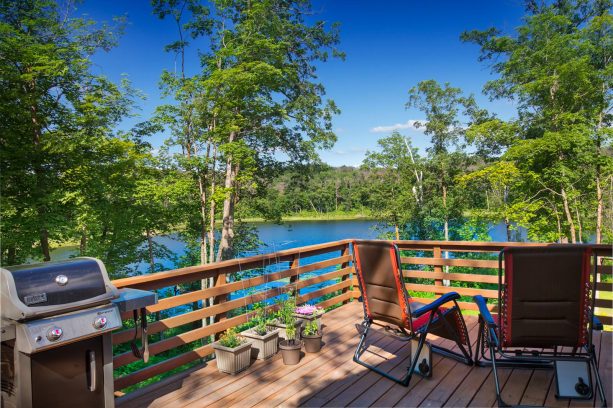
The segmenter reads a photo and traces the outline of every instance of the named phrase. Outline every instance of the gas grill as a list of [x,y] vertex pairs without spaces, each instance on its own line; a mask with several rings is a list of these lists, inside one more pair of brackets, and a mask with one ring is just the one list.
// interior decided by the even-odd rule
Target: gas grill
[[[76,258],[65,261],[0,268],[1,330],[2,407],[114,407],[113,382],[112,347],[111,331],[122,326],[120,311],[126,311],[126,302],[121,302],[120,292],[112,285],[102,262],[92,258]],[[129,303],[144,309],[143,302],[135,302],[133,295]],[[155,304],[155,294],[143,292],[153,297]]]

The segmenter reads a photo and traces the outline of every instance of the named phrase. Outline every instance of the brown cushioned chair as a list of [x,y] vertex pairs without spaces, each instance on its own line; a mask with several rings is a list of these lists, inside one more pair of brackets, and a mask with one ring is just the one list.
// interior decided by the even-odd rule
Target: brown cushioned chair
[[[554,368],[558,362],[584,361],[588,364],[588,379],[579,379],[575,389],[582,395],[571,398],[591,399],[594,394],[591,386],[591,371],[594,371],[602,402],[606,404],[605,398],[597,368],[597,362],[592,341],[592,329],[603,327],[592,315],[594,300],[592,282],[596,282],[596,267],[591,281],[590,276],[592,253],[590,247],[581,245],[555,245],[532,247],[511,247],[503,249],[499,256],[499,285],[498,308],[501,314],[492,314],[488,309],[485,299],[481,296],[473,297],[480,310],[480,328],[476,348],[476,364],[492,366],[499,406],[506,406],[500,395],[500,389],[496,367]],[[556,368],[556,386],[558,386],[558,372]]]
[[[455,341],[461,353],[432,345],[427,345],[435,352],[455,359],[472,366],[471,348],[466,326],[456,301],[460,296],[454,292],[448,293],[429,304],[422,304],[412,300],[407,291],[402,273],[400,256],[398,248],[395,244],[385,241],[372,241],[358,240],[353,242],[354,262],[358,279],[364,311],[364,319],[361,329],[362,335],[354,356],[354,361],[407,387],[414,372],[425,377],[431,376],[431,364],[420,357],[428,334],[434,334]],[[412,346],[417,348],[411,352],[413,357],[405,375],[401,378],[394,377],[378,368],[361,360],[361,356],[368,348],[366,340],[373,324],[381,325],[389,331],[395,329],[395,336],[404,341],[415,340]],[[442,306],[451,302],[451,307],[446,308]]]

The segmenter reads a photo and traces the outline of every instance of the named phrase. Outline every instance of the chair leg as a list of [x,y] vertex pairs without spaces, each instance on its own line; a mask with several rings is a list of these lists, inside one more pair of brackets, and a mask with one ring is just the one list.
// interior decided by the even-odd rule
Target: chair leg
[[[601,406],[606,408],[607,404],[606,397],[602,383],[599,373],[597,361],[593,345],[591,351],[590,363],[589,361],[590,368],[594,370],[596,381],[596,386],[598,389],[599,395],[601,399]],[[595,395],[596,395],[594,392],[594,398],[596,398]]]
[[490,343],[489,345],[491,361],[492,368],[492,372],[494,377],[495,387],[497,402],[499,407],[508,407],[509,405],[505,403],[502,398],[500,390],[500,385],[497,370],[495,358],[495,353],[494,346]]
[[[413,373],[414,364],[411,364],[411,366],[405,375],[401,378],[395,377],[377,367],[365,362],[360,359],[361,356],[369,346],[365,346],[365,341],[369,333],[372,322],[368,321],[364,321],[363,325],[364,327],[361,338],[354,354],[353,360],[357,363],[366,367],[371,370],[376,372],[381,375],[404,386],[408,386]],[[415,356],[418,357],[425,339],[425,335],[420,340],[420,345],[418,348],[418,354]]]
[[[462,343],[456,327],[452,327],[450,323],[446,319],[441,312],[437,310],[438,318],[446,328],[448,332],[452,334],[453,339],[460,350],[461,354],[450,350],[433,345],[431,345],[432,350],[437,353],[468,365],[473,365],[472,352],[466,326],[463,324],[462,330],[464,330],[464,334],[469,343],[468,348],[468,352]],[[456,305],[456,310],[451,313],[460,313],[460,317],[462,322],[464,321],[458,306]]]

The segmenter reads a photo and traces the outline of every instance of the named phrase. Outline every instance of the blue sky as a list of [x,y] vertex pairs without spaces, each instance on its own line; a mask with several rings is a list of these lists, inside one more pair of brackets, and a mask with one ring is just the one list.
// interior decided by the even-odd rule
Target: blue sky
[[[459,36],[463,30],[482,29],[495,26],[508,33],[521,24],[523,9],[521,0],[473,1],[418,1],[314,0],[315,19],[341,23],[341,48],[347,55],[345,61],[331,60],[318,66],[319,79],[325,85],[328,97],[334,100],[343,112],[333,120],[338,141],[332,150],[320,152],[322,159],[332,165],[360,165],[366,151],[375,149],[379,139],[388,135],[395,128],[412,139],[414,145],[423,150],[429,143],[428,137],[410,126],[410,121],[423,119],[423,115],[417,110],[405,110],[408,90],[422,80],[431,79],[451,84],[475,95],[479,103],[504,118],[513,117],[515,109],[509,101],[490,101],[481,92],[484,83],[492,77],[487,66],[478,62],[478,48],[474,45],[460,42]],[[97,54],[94,59],[94,71],[118,82],[123,73],[131,79],[133,86],[144,92],[148,99],[140,103],[140,117],[126,121],[124,127],[149,117],[156,106],[167,101],[162,100],[158,88],[159,76],[163,69],[173,70],[175,66],[174,56],[163,51],[163,47],[176,39],[176,29],[170,20],[160,20],[154,16],[148,0],[110,0],[86,1],[78,7],[76,14],[85,14],[96,21],[110,21],[113,16],[127,15],[128,24],[118,47],[107,53]],[[187,62],[188,69],[194,74],[198,69],[195,43]],[[151,138],[153,146],[159,146],[166,137],[162,133]]]

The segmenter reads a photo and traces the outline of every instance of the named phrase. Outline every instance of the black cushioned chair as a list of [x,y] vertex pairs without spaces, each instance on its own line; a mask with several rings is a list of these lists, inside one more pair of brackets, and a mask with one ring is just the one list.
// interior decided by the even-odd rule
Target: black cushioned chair
[[[592,313],[594,305],[594,292],[592,283],[596,281],[596,266],[591,280],[591,268],[592,252],[589,247],[581,245],[557,245],[532,247],[511,247],[503,249],[499,256],[499,285],[498,308],[501,314],[493,314],[488,310],[485,299],[481,296],[473,297],[480,310],[480,327],[475,356],[475,364],[491,366],[493,371],[498,405],[507,406],[501,398],[497,370],[501,367],[556,368],[556,385],[559,395],[561,371],[557,367],[565,364],[572,371],[565,373],[573,379],[577,395],[571,398],[591,399],[594,395],[591,377],[593,371],[603,406],[606,402],[597,366],[597,361],[592,341],[592,329],[603,329]],[[574,370],[582,364],[572,366],[572,362],[582,362],[589,364],[582,374]],[[588,378],[580,378],[586,373]]]
[[[429,346],[433,351],[445,356],[453,358],[469,365],[473,364],[471,347],[465,322],[456,301],[460,296],[454,292],[447,293],[429,304],[423,304],[413,301],[407,292],[401,268],[400,254],[397,246],[387,241],[369,241],[359,240],[353,242],[354,261],[364,309],[364,319],[361,329],[361,338],[354,356],[354,361],[407,387],[414,372],[426,377],[431,376],[431,367],[420,356],[429,333],[455,341],[460,353],[433,345]],[[368,348],[366,340],[373,324],[381,325],[389,331],[395,328],[395,335],[403,341],[416,340],[413,345],[418,348],[411,353],[414,357],[403,378],[397,378],[382,370],[361,360],[361,356]],[[451,302],[451,307],[442,307]]]

